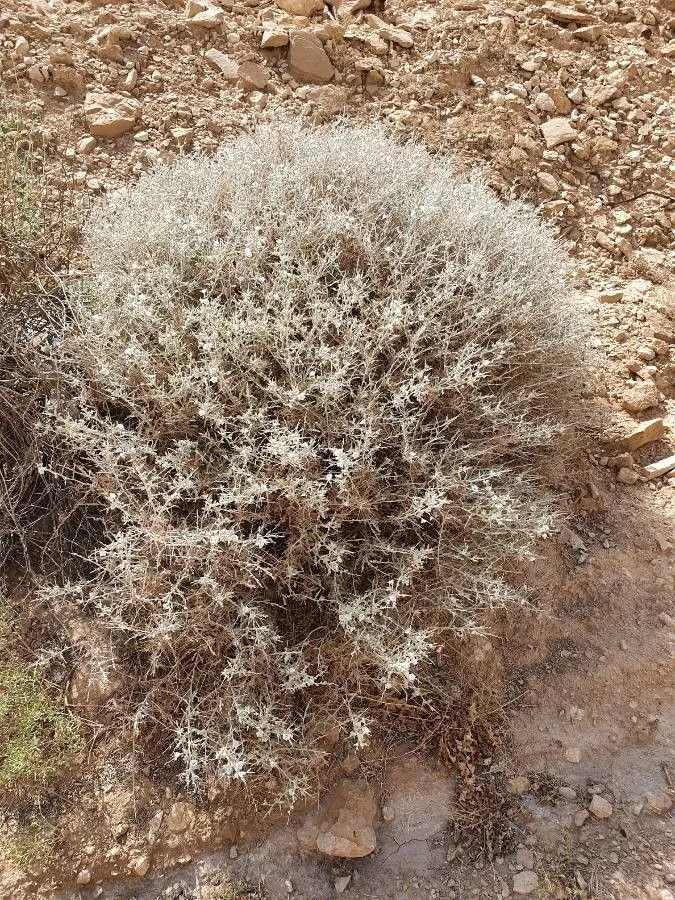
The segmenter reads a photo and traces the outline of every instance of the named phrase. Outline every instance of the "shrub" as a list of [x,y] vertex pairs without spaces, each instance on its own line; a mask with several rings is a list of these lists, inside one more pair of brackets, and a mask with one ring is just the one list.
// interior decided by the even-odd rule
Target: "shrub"
[[551,508],[537,474],[537,461],[561,430],[560,411],[576,380],[575,334],[563,302],[563,262],[557,244],[526,209],[501,205],[476,178],[460,183],[445,157],[433,157],[415,144],[397,145],[375,130],[329,129],[305,132],[290,126],[242,138],[212,159],[184,159],[111,198],[92,230],[88,250],[92,270],[71,352],[89,362],[77,416],[54,418],[79,479],[89,479],[108,506],[109,539],[92,558],[95,577],[65,590],[110,630],[128,679],[125,709],[147,749],[170,748],[188,786],[197,791],[217,780],[272,787],[274,796],[290,803],[310,785],[328,733],[364,745],[390,697],[425,694],[433,678],[449,678],[427,663],[439,642],[481,631],[487,612],[527,600],[511,576],[551,525]]

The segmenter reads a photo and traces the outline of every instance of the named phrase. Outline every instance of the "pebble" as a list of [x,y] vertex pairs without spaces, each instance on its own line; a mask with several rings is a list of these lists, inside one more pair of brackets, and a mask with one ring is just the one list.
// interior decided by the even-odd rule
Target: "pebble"
[[91,871],[89,868],[85,868],[78,871],[77,875],[76,880],[77,885],[82,886],[88,885],[92,879]]
[[231,57],[214,48],[211,48],[205,52],[205,59],[212,67],[216,69],[229,81],[235,81],[239,76],[239,67],[235,60]]
[[291,34],[288,58],[289,71],[298,81],[311,83],[322,84],[329,82],[334,77],[334,68],[319,38],[313,33],[305,30],[301,30]]
[[626,437],[621,440],[621,445],[624,450],[628,452],[632,452],[649,443],[662,439],[666,434],[666,428],[663,418],[656,418],[642,423],[630,432]]
[[656,385],[652,382],[643,381],[626,388],[622,393],[621,403],[624,409],[633,413],[638,413],[659,405],[660,401],[660,396]]
[[605,819],[611,817],[614,811],[611,803],[608,800],[595,793],[588,808],[590,813],[597,819]]
[[507,786],[509,793],[516,795],[521,795],[529,791],[531,784],[530,780],[525,776],[516,776],[510,779]]
[[672,799],[668,793],[664,791],[649,792],[646,796],[646,805],[648,810],[655,815],[663,815],[671,810],[673,804]]
[[87,94],[84,104],[84,114],[90,134],[96,137],[111,138],[117,137],[132,129],[141,113],[141,104],[135,99],[117,94],[98,91],[92,91]]
[[534,865],[534,854],[531,848],[522,846],[517,848],[516,855],[516,863],[524,869],[533,869]]
[[611,289],[609,290],[603,290],[597,294],[597,300],[601,303],[619,303],[623,298],[623,290],[619,289]]
[[266,49],[277,48],[285,46],[289,43],[289,37],[287,32],[283,29],[279,27],[269,27],[264,30],[261,41],[261,48]]
[[136,875],[141,878],[145,877],[150,867],[150,859],[148,855],[143,855],[133,860],[132,867],[135,874]]
[[316,13],[323,12],[323,0],[275,0],[277,7],[289,14],[293,16],[298,16],[309,17]]
[[617,481],[623,484],[630,485],[636,484],[640,478],[639,474],[634,470],[622,466],[617,473]]
[[577,812],[574,817],[574,824],[579,828],[583,826],[588,819],[589,815],[588,811],[584,809]]
[[539,876],[533,871],[525,870],[518,873],[513,876],[513,892],[519,895],[527,895],[531,894],[537,890],[539,886]]
[[76,148],[77,152],[83,155],[86,155],[92,152],[95,148],[97,144],[96,138],[92,136],[86,136],[78,141]]
[[351,882],[351,875],[347,875],[345,876],[341,876],[335,879],[334,884],[334,889],[336,894],[342,894],[346,891],[349,886]]
[[572,126],[569,120],[565,118],[557,117],[549,120],[543,123],[540,128],[548,149],[552,149],[564,143],[576,140],[578,133]]
[[642,475],[648,480],[663,476],[675,469],[675,455],[670,456],[644,466],[641,471]]
[[195,807],[190,803],[186,801],[175,801],[171,807],[166,819],[166,827],[173,833],[181,833],[189,829],[194,822],[195,814]]

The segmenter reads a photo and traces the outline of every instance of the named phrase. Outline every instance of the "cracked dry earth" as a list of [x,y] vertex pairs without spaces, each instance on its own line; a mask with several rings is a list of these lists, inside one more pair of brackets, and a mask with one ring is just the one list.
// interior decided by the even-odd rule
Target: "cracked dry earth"
[[[58,855],[44,867],[21,872],[0,860],[1,898],[228,898],[236,881],[247,896],[307,898],[498,898],[512,896],[670,900],[674,897],[672,660],[675,532],[675,370],[673,71],[675,7],[672,0],[579,2],[364,0],[324,3],[311,0],[188,0],[187,5],[149,0],[130,3],[8,0],[0,11],[2,91],[18,99],[40,134],[51,163],[76,184],[84,201],[134,179],[156,163],[191,151],[208,152],[257,123],[295,116],[320,123],[341,115],[355,121],[381,121],[401,136],[414,135],[436,150],[450,153],[462,172],[478,165],[497,194],[531,200],[558,231],[572,256],[570,300],[588,326],[589,369],[580,429],[582,447],[574,471],[562,471],[551,459],[552,483],[567,485],[569,522],[545,547],[531,575],[543,606],[474,647],[476,666],[503,688],[513,739],[498,767],[523,808],[513,852],[484,860],[451,840],[457,787],[445,769],[401,735],[390,734],[388,763],[373,770],[352,756],[336,762],[337,772],[357,787],[367,775],[376,851],[362,860],[329,859],[303,850],[297,837],[308,810],[276,824],[251,818],[217,801],[201,810],[146,773],[134,779],[114,753],[93,748],[87,770],[69,793],[51,798],[44,819],[58,824]],[[17,824],[3,813],[0,826],[6,833]]]

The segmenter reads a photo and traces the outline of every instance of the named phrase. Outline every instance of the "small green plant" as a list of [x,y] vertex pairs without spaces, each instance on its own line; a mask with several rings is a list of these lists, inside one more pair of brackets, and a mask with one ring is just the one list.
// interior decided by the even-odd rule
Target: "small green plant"
[[197,900],[242,900],[245,898],[254,896],[247,891],[243,886],[236,882],[233,882],[229,877],[225,877],[220,883],[209,886],[202,887]]
[[57,845],[57,834],[56,829],[40,820],[34,820],[30,825],[18,828],[7,838],[0,843],[0,850],[6,859],[19,869],[24,870],[45,866],[53,856]]
[[69,715],[53,701],[37,676],[22,666],[13,665],[0,671],[0,791],[21,792],[45,785],[73,764],[81,748],[81,740]]

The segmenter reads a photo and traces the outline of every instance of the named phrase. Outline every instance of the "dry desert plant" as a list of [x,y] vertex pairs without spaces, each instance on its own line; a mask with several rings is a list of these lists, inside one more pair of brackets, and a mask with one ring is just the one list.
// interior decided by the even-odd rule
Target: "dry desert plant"
[[243,137],[211,159],[186,158],[110,198],[93,227],[88,248],[92,277],[82,290],[82,315],[69,349],[88,369],[76,414],[53,416],[53,426],[70,453],[72,477],[91,484],[107,508],[108,538],[91,557],[92,579],[51,590],[47,599],[75,601],[110,633],[126,686],[115,702],[142,747],[171,751],[188,787],[198,791],[217,782],[245,782],[254,793],[264,784],[279,801],[291,802],[308,789],[326,746],[341,737],[363,747],[389,697],[424,693],[438,641],[480,631],[487,613],[528,599],[511,576],[551,526],[551,506],[536,471],[561,429],[562,411],[577,382],[577,335],[564,304],[563,259],[555,241],[526,208],[502,205],[478,179],[460,182],[447,161],[414,144],[398,145],[375,129],[354,130],[341,125],[315,131],[289,125]]

